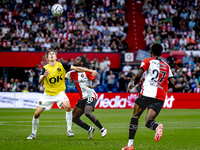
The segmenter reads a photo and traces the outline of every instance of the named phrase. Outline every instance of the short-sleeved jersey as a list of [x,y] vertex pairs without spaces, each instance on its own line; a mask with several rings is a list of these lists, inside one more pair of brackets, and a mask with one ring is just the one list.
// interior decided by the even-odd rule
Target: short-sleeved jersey
[[80,99],[85,99],[89,97],[92,97],[97,98],[97,96],[96,92],[92,89],[86,86],[89,85],[91,80],[92,81],[97,77],[93,76],[92,75],[92,74],[88,72],[81,72],[71,71],[67,73],[65,77],[68,79],[72,79],[80,95]]
[[164,101],[168,90],[168,78],[173,77],[171,70],[168,64],[161,60],[161,59],[157,57],[153,57],[151,58],[147,58],[142,61],[140,68],[147,72],[145,72],[145,80],[142,86],[142,91],[141,89],[140,95],[141,95],[157,99]]
[[47,95],[55,96],[59,94],[61,91],[65,91],[66,88],[65,83],[65,76],[66,72],[68,72],[71,67],[71,65],[63,63],[63,64],[59,62],[56,62],[56,63],[53,67],[48,64],[44,66],[43,67],[41,71],[40,75],[44,75],[45,70],[47,70],[49,73],[44,80],[45,89],[45,93],[47,93]]

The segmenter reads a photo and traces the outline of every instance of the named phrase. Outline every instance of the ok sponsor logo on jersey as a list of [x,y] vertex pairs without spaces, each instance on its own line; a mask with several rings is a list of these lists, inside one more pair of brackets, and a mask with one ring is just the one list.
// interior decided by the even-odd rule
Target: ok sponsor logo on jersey
[[56,84],[54,83],[61,81],[59,80],[63,80],[62,77],[62,73],[60,76],[54,77],[49,78],[49,82],[52,84]]

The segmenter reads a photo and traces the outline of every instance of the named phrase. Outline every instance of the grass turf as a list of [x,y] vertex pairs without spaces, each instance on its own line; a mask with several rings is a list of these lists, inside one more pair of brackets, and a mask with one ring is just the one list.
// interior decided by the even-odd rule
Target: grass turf
[[[87,132],[75,124],[72,127],[75,137],[69,138],[67,137],[65,116],[64,110],[55,109],[45,112],[41,116],[36,139],[32,140],[26,140],[26,137],[31,134],[31,122],[35,110],[21,109],[0,109],[0,149],[2,150],[7,149],[28,150],[58,150],[62,149],[69,150],[119,150],[127,144],[128,138],[128,129],[130,120],[133,110],[129,109],[115,109],[109,110],[97,109],[94,113],[104,127],[108,130],[108,134],[105,138],[101,138],[101,134],[97,127],[95,127],[96,129],[92,140],[87,140],[88,136]],[[167,109],[163,109],[156,120],[159,123],[163,123],[164,127],[163,138],[158,142],[154,142],[154,137],[155,131],[152,131],[144,126],[146,112],[144,112],[139,121],[138,130],[135,137],[134,144],[135,150],[161,150],[159,149],[168,150],[200,150],[200,110],[195,109],[191,110],[188,109],[184,110],[180,109],[176,110]],[[90,125],[94,126],[91,121],[84,116],[81,116],[83,120]]]

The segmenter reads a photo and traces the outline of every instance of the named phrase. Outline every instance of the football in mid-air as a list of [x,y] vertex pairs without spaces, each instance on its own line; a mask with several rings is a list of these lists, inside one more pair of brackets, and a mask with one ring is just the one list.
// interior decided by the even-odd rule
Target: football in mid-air
[[52,14],[55,16],[60,16],[63,12],[63,7],[59,4],[54,4],[51,9]]

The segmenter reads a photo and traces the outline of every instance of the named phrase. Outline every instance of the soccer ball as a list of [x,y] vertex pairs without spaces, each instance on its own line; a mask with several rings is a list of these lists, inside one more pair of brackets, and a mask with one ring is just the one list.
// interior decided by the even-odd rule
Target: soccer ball
[[52,14],[55,16],[60,16],[63,12],[63,7],[59,4],[54,4],[51,9]]

